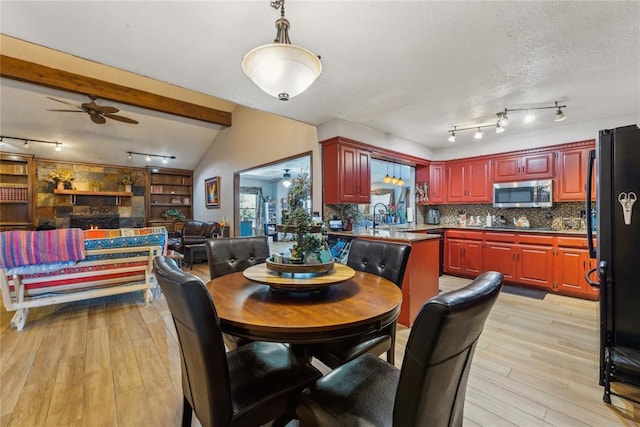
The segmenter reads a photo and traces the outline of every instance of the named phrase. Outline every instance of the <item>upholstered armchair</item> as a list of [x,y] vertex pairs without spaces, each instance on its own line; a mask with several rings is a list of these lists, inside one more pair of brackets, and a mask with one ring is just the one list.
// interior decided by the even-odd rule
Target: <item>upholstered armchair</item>
[[169,239],[168,248],[183,254],[185,253],[183,246],[197,244],[204,244],[207,238],[216,237],[220,234],[220,225],[216,222],[205,222],[194,220],[186,221],[181,231],[177,232],[171,237]]

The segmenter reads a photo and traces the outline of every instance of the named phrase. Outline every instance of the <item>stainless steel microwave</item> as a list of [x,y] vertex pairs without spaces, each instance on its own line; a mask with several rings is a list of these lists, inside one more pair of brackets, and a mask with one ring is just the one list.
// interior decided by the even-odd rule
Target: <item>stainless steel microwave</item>
[[526,181],[502,183],[497,183],[493,184],[493,207],[503,208],[516,207],[552,207],[552,188],[553,184],[552,180],[538,180],[536,181]]

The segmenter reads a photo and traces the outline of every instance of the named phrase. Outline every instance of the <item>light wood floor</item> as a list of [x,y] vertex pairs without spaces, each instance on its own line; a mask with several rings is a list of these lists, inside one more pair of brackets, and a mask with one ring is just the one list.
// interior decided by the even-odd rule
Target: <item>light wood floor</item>
[[[179,353],[173,325],[164,299],[156,299],[150,307],[145,307],[140,293],[31,310],[24,332],[16,332],[9,324],[12,315],[2,308],[0,319],[0,423],[4,426],[180,426],[182,404]],[[602,389],[597,383],[598,360],[597,303],[552,295],[540,300],[502,293],[488,320],[474,359],[466,397],[464,426],[625,426],[640,425],[640,405],[634,406],[622,399],[614,398],[614,406],[602,403]],[[467,280],[442,276],[441,290],[451,290],[466,285]],[[399,333],[396,359],[400,365],[409,330],[404,327]],[[209,273],[206,263],[195,264],[193,272],[208,280]]]

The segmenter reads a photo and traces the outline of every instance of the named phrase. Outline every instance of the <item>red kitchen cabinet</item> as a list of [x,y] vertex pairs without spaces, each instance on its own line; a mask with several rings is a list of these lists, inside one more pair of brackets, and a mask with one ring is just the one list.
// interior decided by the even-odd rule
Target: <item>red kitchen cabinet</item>
[[482,261],[483,257],[482,244],[482,232],[462,232],[461,231],[446,231],[445,238],[444,265],[444,271],[448,273],[471,276],[474,277],[482,271]]
[[429,189],[429,202],[432,204],[444,203],[446,201],[445,192],[445,163],[431,163],[429,167],[429,174],[430,178]]
[[518,238],[518,248],[516,256],[517,271],[516,280],[519,283],[528,284],[549,289],[552,289],[553,279],[553,263],[554,237],[529,234],[520,234]]
[[[557,163],[556,168],[558,172],[555,182],[554,197],[555,201],[584,201],[586,192],[586,178],[588,163],[588,154],[589,150],[595,148],[591,146],[558,151]],[[592,200],[595,200],[595,168],[592,180]]]
[[586,273],[596,265],[597,261],[589,258],[586,239],[575,237],[558,237],[558,246],[555,253],[556,254],[553,290],[563,294],[565,294],[593,299],[597,299],[599,295],[598,289],[591,287],[587,282],[585,277]]
[[447,192],[446,199],[448,203],[480,203],[492,201],[491,186],[491,164],[489,160],[474,160],[463,162],[450,162],[446,164],[447,178]]
[[325,204],[339,204],[343,203],[366,204],[370,203],[370,190],[371,186],[370,171],[371,152],[346,144],[338,143],[323,144],[322,152],[323,160],[323,198]]
[[510,156],[498,158],[493,160],[493,182],[500,182],[544,179],[553,178],[554,174],[554,152],[543,152],[539,153],[517,156]]
[[517,276],[516,263],[517,246],[515,243],[515,234],[511,233],[500,233],[484,232],[485,241],[483,251],[483,271],[497,271],[502,273],[505,281],[515,281]]

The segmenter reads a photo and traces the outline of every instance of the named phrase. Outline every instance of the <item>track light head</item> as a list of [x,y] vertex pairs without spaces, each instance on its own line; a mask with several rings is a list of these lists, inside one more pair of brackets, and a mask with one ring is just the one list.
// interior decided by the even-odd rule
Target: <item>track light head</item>
[[450,134],[448,138],[448,141],[453,143],[454,142],[455,142],[456,137],[455,133],[455,129],[451,131],[450,130]]
[[56,143],[55,146],[55,151],[56,151],[60,152],[62,149],[60,144],[58,143]]
[[29,148],[29,144],[27,140],[25,140],[24,143],[24,148],[27,149]]
[[478,127],[476,133],[474,134],[474,138],[477,139],[482,139],[483,135],[480,127]]
[[498,122],[496,126],[496,133],[499,134],[503,132],[504,132],[505,128],[502,126],[501,126],[499,122]]
[[556,100],[555,104],[557,109],[555,115],[555,121],[558,122],[565,120],[567,116],[562,112],[561,107],[558,106],[558,102]]
[[498,118],[498,124],[502,127],[506,127],[509,123],[509,119],[507,115],[507,108],[505,108],[504,112],[499,113],[497,114]]
[[535,119],[535,115],[529,110],[528,109],[524,118],[524,123],[532,123]]

